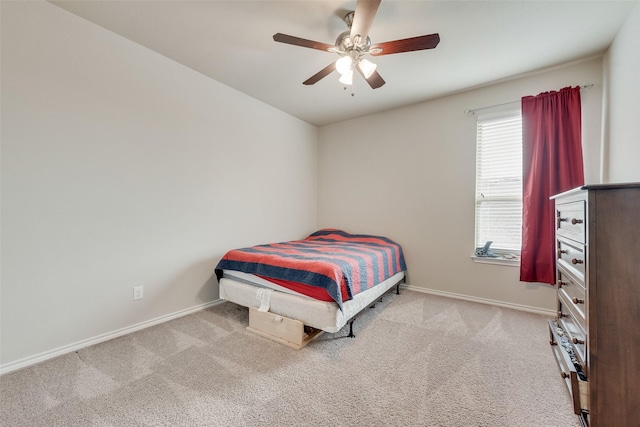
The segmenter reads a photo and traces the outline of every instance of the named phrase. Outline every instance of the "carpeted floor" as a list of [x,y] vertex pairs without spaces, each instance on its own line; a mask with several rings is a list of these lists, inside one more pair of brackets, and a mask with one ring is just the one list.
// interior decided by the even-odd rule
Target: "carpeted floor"
[[298,352],[247,332],[248,309],[227,303],[2,376],[0,380],[0,426],[230,426],[251,425],[274,426],[526,426],[580,426],[572,412],[569,397],[549,348],[546,319],[538,315],[404,290],[400,296],[390,293],[374,308],[366,309],[354,323],[356,338],[347,338],[348,327],[336,334],[325,334]]

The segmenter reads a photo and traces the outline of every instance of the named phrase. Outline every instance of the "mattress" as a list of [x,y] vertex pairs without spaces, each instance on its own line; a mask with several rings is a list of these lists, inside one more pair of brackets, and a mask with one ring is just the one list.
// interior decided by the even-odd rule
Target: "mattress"
[[214,270],[219,281],[223,276],[223,271],[230,270],[252,274],[317,299],[337,303],[340,307],[346,300],[350,300],[357,294],[372,288],[399,272],[407,270],[401,246],[386,237],[361,234],[353,234],[337,229],[321,229],[301,240],[273,243],[229,250],[222,258]]
[[256,275],[239,271],[231,270],[223,270],[222,277],[246,284],[262,287],[294,295],[305,297],[310,297],[294,290],[270,281]]
[[[370,305],[391,288],[404,279],[404,270],[394,275],[375,286],[357,294],[351,299],[344,302],[341,310],[337,303],[317,300],[288,289],[276,289],[280,286],[250,274],[233,277],[222,277],[219,282],[220,298],[247,307],[251,307],[301,321],[306,325],[331,333],[339,331],[349,320],[363,309]],[[233,271],[230,275],[235,275],[239,272]]]

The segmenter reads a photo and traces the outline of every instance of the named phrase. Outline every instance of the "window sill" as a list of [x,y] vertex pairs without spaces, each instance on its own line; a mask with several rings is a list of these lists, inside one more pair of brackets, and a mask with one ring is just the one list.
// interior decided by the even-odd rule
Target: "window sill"
[[506,258],[505,256],[491,257],[485,257],[471,256],[473,262],[478,263],[487,264],[502,265],[514,267],[519,267],[520,263],[520,257],[512,258]]

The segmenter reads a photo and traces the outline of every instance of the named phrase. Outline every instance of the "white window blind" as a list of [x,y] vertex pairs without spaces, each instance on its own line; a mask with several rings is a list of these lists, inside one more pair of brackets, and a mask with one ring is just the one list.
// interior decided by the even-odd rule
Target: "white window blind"
[[494,241],[491,249],[498,253],[505,252],[519,254],[521,246],[522,200],[522,124],[521,115],[518,110],[498,117],[485,118],[479,117],[477,123],[476,196],[476,247],[482,246],[488,241]]

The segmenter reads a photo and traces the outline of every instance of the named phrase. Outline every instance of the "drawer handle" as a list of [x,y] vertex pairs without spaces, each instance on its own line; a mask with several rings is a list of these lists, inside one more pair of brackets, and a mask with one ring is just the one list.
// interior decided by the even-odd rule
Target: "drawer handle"
[[568,317],[568,315],[563,313],[560,311],[558,311],[557,314],[557,318],[559,319],[564,317]]
[[582,299],[576,298],[578,297],[573,297],[573,299],[572,300],[574,304],[584,304],[584,300]]
[[571,261],[571,263],[575,265],[576,264],[583,264],[584,262],[583,260],[575,258],[574,257]]
[[564,380],[565,379],[570,377],[571,376],[563,371],[561,371],[561,376]]
[[564,254],[568,253],[568,250],[558,249],[557,252],[557,257],[560,258],[561,258],[561,255]]
[[562,288],[560,287],[564,286],[568,284],[568,282],[565,282],[559,279],[558,281],[557,279],[557,281],[558,288]]
[[580,224],[584,222],[583,221],[582,219],[572,218],[570,221],[569,218],[558,218],[559,222],[571,222],[572,225]]
[[573,343],[576,344],[583,344],[586,342],[583,340],[581,340],[575,337],[572,340]]

